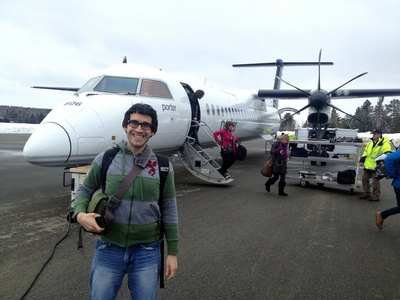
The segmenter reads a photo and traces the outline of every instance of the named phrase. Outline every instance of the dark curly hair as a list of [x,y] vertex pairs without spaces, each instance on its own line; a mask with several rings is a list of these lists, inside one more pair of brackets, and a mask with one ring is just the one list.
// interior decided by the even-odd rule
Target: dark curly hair
[[152,120],[151,123],[151,129],[153,133],[157,133],[158,123],[158,119],[156,110],[153,109],[151,105],[141,103],[137,103],[133,105],[126,111],[122,124],[123,128],[124,128],[129,124],[127,124],[130,119],[130,115],[134,113],[142,114],[143,115],[150,116]]

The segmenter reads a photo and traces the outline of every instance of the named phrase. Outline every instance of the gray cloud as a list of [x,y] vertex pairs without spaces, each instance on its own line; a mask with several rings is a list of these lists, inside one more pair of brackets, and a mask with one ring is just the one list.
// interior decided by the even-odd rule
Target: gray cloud
[[[289,0],[275,1],[211,1],[207,0],[181,1],[177,0],[165,1],[131,1],[127,0],[107,1],[33,1],[8,1],[0,5],[0,33],[2,37],[2,48],[0,58],[0,105],[13,105],[52,108],[67,98],[70,94],[51,91],[39,91],[30,89],[30,85],[82,86],[98,70],[121,61],[124,55],[128,55],[128,61],[151,66],[202,82],[207,78],[207,83],[226,89],[255,89],[272,87],[275,69],[235,69],[230,66],[235,63],[260,62],[271,62],[279,58],[285,61],[316,61],[321,47],[323,60],[335,62],[335,66],[322,68],[322,87],[329,90],[334,88],[366,70],[369,74],[349,84],[349,88],[399,88],[400,50],[400,26],[397,20],[400,2],[368,0],[344,1]],[[303,89],[317,88],[317,68],[285,68],[284,79]],[[360,100],[334,103],[352,113],[364,102]],[[289,104],[299,108],[305,104],[305,100],[297,104]],[[287,102],[282,102],[281,106],[289,106]]]

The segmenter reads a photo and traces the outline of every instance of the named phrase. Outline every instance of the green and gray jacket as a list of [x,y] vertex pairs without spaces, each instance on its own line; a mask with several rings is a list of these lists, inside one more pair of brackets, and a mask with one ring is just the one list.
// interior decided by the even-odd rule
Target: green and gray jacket
[[[101,240],[123,247],[129,247],[136,244],[153,242],[159,240],[159,219],[162,218],[169,256],[178,254],[179,249],[178,245],[179,237],[177,205],[174,180],[173,166],[169,162],[169,172],[165,182],[163,193],[163,203],[161,213],[158,204],[160,181],[160,177],[157,158],[148,145],[142,153],[135,156],[124,146],[126,142],[122,141],[117,145],[121,148],[107,170],[105,194],[112,195],[134,166],[136,164],[144,163],[145,167],[138,175],[118,206],[114,211],[112,224],[101,235]],[[104,152],[98,155],[92,163],[89,172],[77,191],[74,203],[74,215],[80,212],[86,212],[88,204],[94,191],[101,187],[101,167]],[[152,152],[147,163],[140,159],[143,153],[148,151]]]

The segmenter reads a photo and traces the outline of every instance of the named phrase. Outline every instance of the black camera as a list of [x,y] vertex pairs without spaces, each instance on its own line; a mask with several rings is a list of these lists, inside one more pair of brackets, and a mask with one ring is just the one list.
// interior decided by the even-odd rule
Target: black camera
[[376,174],[375,176],[377,180],[380,180],[384,178],[389,178],[386,171],[385,165],[383,160],[379,161],[377,161]]
[[108,227],[108,223],[106,217],[104,216],[100,216],[95,218],[97,225],[101,228],[106,228]]

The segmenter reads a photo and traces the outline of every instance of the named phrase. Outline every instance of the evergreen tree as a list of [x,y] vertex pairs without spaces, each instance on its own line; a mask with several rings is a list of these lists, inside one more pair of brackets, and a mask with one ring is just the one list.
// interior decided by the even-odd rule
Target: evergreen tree
[[400,101],[397,99],[392,99],[389,104],[385,105],[385,112],[387,125],[387,129],[391,132],[400,132]]
[[340,128],[341,123],[341,119],[336,109],[332,109],[331,118],[329,127],[336,128],[336,127]]
[[296,122],[293,117],[290,113],[286,113],[283,118],[283,120],[280,125],[280,131],[293,131],[295,127]]
[[387,129],[386,128],[386,124],[384,108],[383,104],[384,100],[384,97],[380,97],[378,100],[377,104],[374,109],[373,114],[373,118],[374,128],[379,128],[383,130]]
[[[352,117],[346,115],[345,117],[341,119],[339,128],[350,129],[359,129],[360,127],[360,122]],[[359,108],[357,108],[356,112],[357,114],[357,110],[361,109]]]
[[[362,106],[357,108],[356,110],[355,117],[361,121],[358,126],[353,127],[354,128],[358,128],[361,132],[365,132],[370,131],[374,129],[373,114],[373,110],[372,103],[367,99]],[[353,125],[354,126],[354,122]]]
[[45,109],[25,107],[8,106],[4,106],[0,105],[0,119],[2,116],[2,120],[0,122],[28,123],[39,124],[46,116],[50,111],[50,109]]

